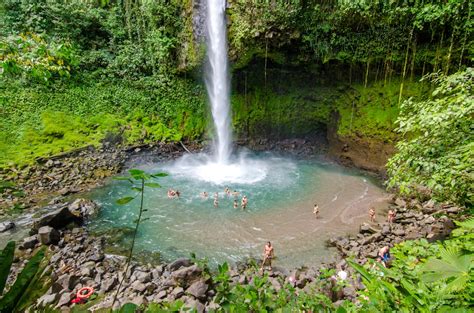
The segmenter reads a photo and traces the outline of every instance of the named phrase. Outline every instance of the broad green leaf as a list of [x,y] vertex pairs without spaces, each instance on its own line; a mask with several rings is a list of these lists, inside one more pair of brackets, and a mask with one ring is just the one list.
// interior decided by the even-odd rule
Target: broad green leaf
[[23,270],[21,271],[16,280],[8,292],[4,296],[0,301],[0,312],[12,312],[17,304],[19,300],[33,279],[37,272],[40,264],[45,254],[45,248],[42,248],[30,259]]
[[152,188],[161,188],[161,185],[157,183],[145,183],[145,186]]
[[126,303],[120,308],[119,313],[135,313],[137,311],[138,307],[136,304],[130,303]]
[[122,205],[123,205],[128,203],[134,199],[134,197],[127,196],[127,197],[122,198],[116,201],[117,204]]
[[13,262],[15,247],[15,242],[10,240],[0,254],[0,295],[2,295],[10,270],[12,262]]
[[161,173],[151,174],[151,177],[156,177],[154,178],[160,177],[164,177],[168,176],[168,174],[163,172],[159,172]]

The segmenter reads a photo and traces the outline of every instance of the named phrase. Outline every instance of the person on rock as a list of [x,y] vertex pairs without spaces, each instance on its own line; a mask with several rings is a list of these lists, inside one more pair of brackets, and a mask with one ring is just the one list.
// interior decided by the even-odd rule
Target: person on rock
[[270,241],[268,241],[265,246],[264,249],[264,253],[263,260],[261,268],[262,272],[263,271],[266,264],[268,264],[270,270],[272,270],[272,260],[274,257],[274,249]]
[[247,207],[248,203],[248,198],[244,195],[242,199],[241,204],[242,209],[244,209],[244,211]]
[[369,210],[369,214],[370,222],[375,222],[375,210],[372,206]]
[[395,211],[390,209],[388,212],[387,219],[388,223],[391,224],[394,222],[396,215]]
[[315,218],[319,218],[319,212],[320,214],[319,207],[317,204],[315,204],[313,209],[313,213],[315,216]]

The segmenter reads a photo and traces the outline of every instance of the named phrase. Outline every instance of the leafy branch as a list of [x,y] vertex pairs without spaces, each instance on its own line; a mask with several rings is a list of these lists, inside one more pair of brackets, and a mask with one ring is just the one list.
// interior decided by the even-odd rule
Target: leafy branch
[[[152,178],[156,178],[165,177],[169,175],[165,173],[149,174],[141,170],[136,169],[132,169],[128,171],[130,176],[125,177],[123,176],[119,177],[115,177],[115,180],[128,181],[131,185],[131,190],[138,192],[135,196],[127,196],[117,200],[116,203],[120,205],[124,205],[128,203],[137,198],[140,198],[140,203],[138,219],[134,220],[135,226],[132,242],[129,253],[126,263],[126,267],[123,275],[113,300],[112,307],[113,307],[117,299],[120,290],[127,273],[130,265],[139,226],[142,219],[143,213],[147,211],[144,207],[144,195],[145,187],[154,188],[160,188],[161,186],[159,183],[149,182]],[[149,218],[145,218],[143,221],[147,220]]]

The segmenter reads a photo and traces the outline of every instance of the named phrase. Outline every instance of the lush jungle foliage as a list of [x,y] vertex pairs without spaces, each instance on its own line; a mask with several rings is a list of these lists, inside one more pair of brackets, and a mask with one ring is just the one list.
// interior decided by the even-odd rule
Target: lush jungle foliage
[[471,206],[474,202],[474,178],[473,174],[474,146],[474,130],[472,119],[474,112],[474,69],[469,67],[466,71],[447,76],[440,74],[433,74],[426,78],[431,79],[436,86],[430,98],[422,101],[407,100],[401,105],[397,131],[404,135],[404,139],[397,144],[398,152],[388,163],[388,168],[390,176],[389,186],[397,186],[402,194],[411,195],[427,193],[439,200],[446,200]]

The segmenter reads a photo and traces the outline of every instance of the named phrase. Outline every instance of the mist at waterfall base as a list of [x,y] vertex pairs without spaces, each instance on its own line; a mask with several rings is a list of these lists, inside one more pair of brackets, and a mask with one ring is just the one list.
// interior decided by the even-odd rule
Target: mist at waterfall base
[[[157,180],[164,187],[159,189],[146,188],[144,204],[147,211],[143,216],[149,218],[139,226],[136,251],[158,251],[166,262],[179,257],[189,257],[191,253],[208,258],[211,264],[242,261],[250,257],[260,258],[265,241],[271,241],[276,251],[276,265],[292,268],[303,265],[319,264],[330,260],[333,253],[324,245],[329,238],[357,232],[360,223],[367,220],[367,208],[374,205],[379,212],[387,207],[386,194],[367,177],[350,171],[335,164],[319,160],[295,160],[266,153],[246,155],[247,162],[258,164],[261,172],[242,171],[233,182],[220,183],[214,178],[202,174],[200,167],[193,167],[191,163],[207,164],[199,158],[207,159],[207,155],[189,156],[177,161],[131,165],[149,172],[167,171],[170,176]],[[126,182],[112,181],[107,185],[93,191],[90,197],[101,205],[99,215],[91,222],[90,227],[94,231],[115,233],[124,228],[132,229],[138,214],[139,201],[135,200],[125,205],[116,205],[116,200],[134,193]],[[239,193],[237,210],[233,207],[234,197],[223,193],[226,186]],[[181,192],[180,199],[168,199],[167,188],[174,188]],[[239,206],[243,194],[249,198],[249,206],[244,210]],[[114,242],[117,246],[128,247],[130,237],[128,233],[123,241]],[[320,218],[316,219],[312,212],[315,202],[320,206]],[[218,192],[218,208],[213,204],[214,192]],[[210,196],[205,199],[200,194],[205,190]]]

